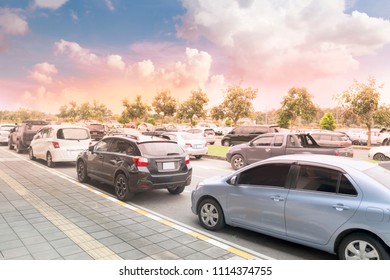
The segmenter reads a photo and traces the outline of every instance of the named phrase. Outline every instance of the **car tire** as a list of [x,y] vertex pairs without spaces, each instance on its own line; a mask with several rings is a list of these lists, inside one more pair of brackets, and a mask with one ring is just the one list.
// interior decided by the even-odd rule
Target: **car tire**
[[230,146],[230,142],[228,140],[224,140],[222,143],[222,145],[227,147]]
[[48,152],[46,158],[47,165],[50,169],[51,168],[55,167],[55,163],[53,161],[52,156],[50,152]]
[[23,152],[20,147],[20,145],[18,142],[16,145],[16,151],[19,155],[20,154]]
[[353,140],[352,143],[352,145],[355,145],[360,146],[361,144],[362,143],[358,140]]
[[214,145],[216,143],[214,142],[210,142],[210,145]]
[[381,241],[374,237],[368,234],[362,233],[354,233],[347,236],[342,240],[338,249],[338,255],[339,259],[344,260],[389,260],[390,256],[388,250],[385,245]]
[[381,153],[378,153],[374,155],[373,158],[374,160],[381,161],[386,161],[388,159],[385,155]]
[[242,155],[238,154],[237,154],[232,157],[230,162],[233,169],[236,170],[237,170],[245,166],[245,161]]
[[126,176],[124,174],[120,173],[115,178],[114,187],[115,189],[115,193],[118,199],[122,201],[126,201],[130,199],[134,196],[134,192],[130,192],[128,180]]
[[198,217],[200,222],[203,227],[209,230],[214,231],[221,229],[225,226],[225,221],[223,212],[221,207],[217,201],[213,199],[209,198],[205,198],[199,205],[198,212]]
[[202,155],[196,155],[195,158],[197,159],[201,159],[202,157]]
[[80,183],[85,183],[89,181],[90,181],[90,177],[88,176],[87,167],[84,161],[80,160],[77,163],[76,169],[77,173],[77,177]]
[[179,194],[183,192],[185,188],[185,186],[179,186],[181,187],[169,188],[167,189],[170,194],[174,194],[175,195]]
[[36,159],[33,152],[33,150],[30,146],[29,151],[29,159],[31,160],[35,160]]
[[10,142],[9,140],[8,145],[9,150],[13,150],[14,148],[14,147],[11,141]]

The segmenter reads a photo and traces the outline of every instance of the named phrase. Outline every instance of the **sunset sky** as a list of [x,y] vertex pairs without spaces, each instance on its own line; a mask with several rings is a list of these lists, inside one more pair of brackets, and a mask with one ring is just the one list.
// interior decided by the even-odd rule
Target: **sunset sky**
[[144,102],[151,104],[153,97],[159,92],[167,89],[181,102],[188,98],[192,90],[202,88],[210,98],[209,107],[216,105],[222,101],[225,90],[233,84],[258,89],[258,96],[254,103],[255,110],[268,110],[279,107],[281,101],[291,87],[306,87],[314,97],[313,102],[322,107],[333,107],[337,105],[334,96],[347,89],[355,81],[366,82],[371,75],[377,79],[378,84],[384,84],[381,94],[381,101],[390,105],[390,0],[108,0],[0,0],[0,110],[14,110],[25,108],[58,114],[60,106],[73,101],[79,103],[96,101],[103,103],[116,114],[123,110],[122,101],[125,97],[132,102],[140,94]]

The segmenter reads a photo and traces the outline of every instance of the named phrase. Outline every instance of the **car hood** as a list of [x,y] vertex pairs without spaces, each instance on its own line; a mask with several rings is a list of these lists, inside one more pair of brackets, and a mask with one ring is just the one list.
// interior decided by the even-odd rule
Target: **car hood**
[[240,144],[230,147],[230,150],[229,148],[228,153],[230,153],[241,150],[249,146],[249,141],[248,143],[244,143]]

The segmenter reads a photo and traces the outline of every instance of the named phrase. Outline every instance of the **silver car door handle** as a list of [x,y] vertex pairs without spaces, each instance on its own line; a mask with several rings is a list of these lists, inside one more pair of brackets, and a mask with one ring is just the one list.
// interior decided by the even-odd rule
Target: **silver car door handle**
[[280,197],[282,196],[276,195],[275,196],[271,196],[271,199],[278,202],[280,201],[284,201],[284,198]]
[[332,207],[338,211],[348,210],[351,208],[342,204],[337,204],[332,206]]
[[266,148],[265,150],[266,152],[270,152],[272,150],[270,148]]

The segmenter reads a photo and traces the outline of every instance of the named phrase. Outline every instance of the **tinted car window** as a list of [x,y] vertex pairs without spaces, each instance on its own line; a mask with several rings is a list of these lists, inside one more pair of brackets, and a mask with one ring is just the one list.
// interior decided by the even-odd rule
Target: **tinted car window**
[[277,135],[276,137],[275,135],[274,146],[282,146],[284,138],[284,136],[282,135]]
[[297,183],[296,189],[301,189],[314,191],[331,192],[336,193],[340,174],[338,171],[320,167],[312,166],[301,166]]
[[57,137],[58,139],[73,140],[82,140],[89,139],[90,137],[88,132],[86,129],[74,128],[66,128],[62,129],[59,129],[57,132]]
[[142,154],[152,156],[164,156],[168,154],[176,154],[181,155],[184,151],[184,150],[180,148],[180,146],[175,143],[167,142],[147,142],[143,143],[139,143],[138,147],[140,148]]
[[261,137],[253,141],[253,144],[257,146],[270,146],[274,136],[273,135],[271,136],[267,136]]
[[338,193],[343,194],[356,196],[357,195],[357,191],[356,190],[349,180],[343,175],[342,176],[340,182]]
[[286,180],[290,169],[290,165],[284,164],[270,164],[268,165],[263,165],[254,167],[241,173],[238,180],[238,184],[257,185],[279,187],[285,187]]
[[95,147],[95,151],[104,152],[108,150],[108,148],[110,140],[108,138],[107,140],[103,140],[97,143]]

